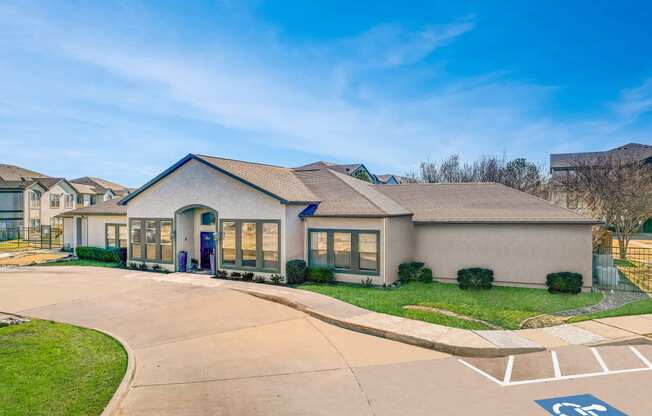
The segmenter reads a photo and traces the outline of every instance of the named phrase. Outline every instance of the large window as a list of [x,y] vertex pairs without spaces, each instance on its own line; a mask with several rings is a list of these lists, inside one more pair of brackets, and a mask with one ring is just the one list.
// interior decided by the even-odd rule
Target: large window
[[60,207],[60,197],[62,197],[58,194],[50,194],[50,208],[53,209],[59,209]]
[[65,194],[64,197],[65,208],[68,209],[73,208],[73,203],[74,199],[73,195],[67,194]]
[[[172,220],[168,219],[132,219],[130,223],[131,243],[131,251],[130,258],[140,260],[161,263],[173,263],[172,234]],[[118,229],[118,240],[122,239]]]
[[379,274],[379,231],[348,230],[310,229],[308,238],[309,246],[309,264],[315,266],[331,266],[337,271],[348,273],[374,275]]
[[280,268],[280,222],[273,220],[221,220],[221,237],[222,268],[236,268],[251,269],[263,271],[278,272]]
[[30,191],[29,194],[29,205],[31,209],[38,209],[40,208],[41,194],[38,192],[34,191]]
[[95,195],[91,195],[90,198],[90,205],[95,205],[97,202],[97,196]]
[[77,203],[83,205],[84,203],[84,195],[82,194],[78,194],[77,197]]
[[106,240],[106,248],[127,248],[127,229],[126,225],[122,224],[106,224],[105,228]]

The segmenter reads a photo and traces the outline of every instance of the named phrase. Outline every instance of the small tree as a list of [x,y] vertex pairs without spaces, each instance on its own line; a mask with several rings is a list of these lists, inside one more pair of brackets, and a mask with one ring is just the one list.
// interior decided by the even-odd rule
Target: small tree
[[373,183],[373,180],[367,171],[363,169],[357,169],[351,176],[364,181],[368,182]]
[[621,258],[626,258],[629,241],[647,218],[652,217],[652,165],[623,155],[603,154],[595,157],[576,160],[571,163],[575,169],[555,180],[555,185],[566,192],[581,203],[583,212],[601,220],[605,221],[606,225],[612,227],[618,241]]

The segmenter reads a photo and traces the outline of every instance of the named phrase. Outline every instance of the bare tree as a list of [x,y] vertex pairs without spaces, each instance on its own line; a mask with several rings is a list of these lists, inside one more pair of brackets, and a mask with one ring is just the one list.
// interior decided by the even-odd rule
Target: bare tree
[[594,217],[605,221],[606,225],[612,227],[618,240],[621,258],[626,258],[629,242],[632,236],[640,227],[646,219],[652,217],[652,165],[621,155],[607,154],[597,156],[593,158],[577,160],[572,162],[574,169],[567,174],[555,180],[554,186],[558,187],[568,193],[569,197],[580,202],[581,209]]
[[542,168],[538,165],[525,159],[517,159],[507,162],[504,157],[500,159],[495,157],[484,156],[470,164],[461,164],[459,155],[452,155],[438,163],[434,162],[421,162],[419,171],[421,182],[441,183],[480,182],[492,182],[501,183],[516,189],[541,197],[546,197],[548,177]]

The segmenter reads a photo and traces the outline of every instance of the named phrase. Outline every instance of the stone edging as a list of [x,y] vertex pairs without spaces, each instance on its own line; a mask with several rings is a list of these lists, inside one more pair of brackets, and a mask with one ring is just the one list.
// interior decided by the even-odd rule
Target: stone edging
[[458,345],[453,345],[417,337],[383,329],[375,328],[349,321],[319,312],[302,304],[283,297],[258,291],[239,288],[231,288],[234,290],[293,308],[328,323],[350,330],[396,341],[420,347],[439,351],[458,356],[475,357],[484,357],[489,358],[543,351],[546,348],[522,347],[505,348],[495,347],[474,347]]
[[116,415],[123,401],[129,390],[130,386],[135,374],[136,362],[135,355],[128,343],[118,336],[107,331],[96,328],[89,328],[111,337],[120,343],[125,350],[127,357],[127,368],[124,376],[120,384],[114,393],[111,399],[102,412],[100,416],[111,416]]

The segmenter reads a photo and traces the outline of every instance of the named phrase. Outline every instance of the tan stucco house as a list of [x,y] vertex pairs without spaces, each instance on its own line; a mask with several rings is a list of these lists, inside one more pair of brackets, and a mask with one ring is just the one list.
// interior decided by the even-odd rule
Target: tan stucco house
[[[591,227],[595,221],[529,195],[494,183],[382,185],[362,181],[324,165],[289,168],[194,154],[190,154],[131,194],[93,214],[82,209],[70,213],[80,219],[85,215],[90,224],[80,230],[82,243],[85,229],[89,233],[88,242],[109,241],[107,236],[91,237],[94,232],[106,232],[107,224],[122,224],[128,226],[128,257],[130,262],[143,262],[173,270],[179,270],[178,255],[183,250],[203,268],[209,268],[208,256],[215,252],[218,269],[250,271],[263,275],[284,274],[286,261],[304,258],[310,265],[329,265],[335,268],[337,280],[357,283],[370,276],[375,284],[390,284],[398,279],[397,271],[400,263],[413,260],[424,261],[439,280],[453,280],[460,268],[478,266],[494,269],[497,284],[543,287],[547,273],[559,271],[582,272],[586,287],[591,286]],[[83,220],[71,219],[71,224],[83,226]]]

